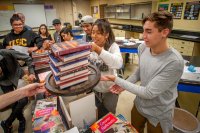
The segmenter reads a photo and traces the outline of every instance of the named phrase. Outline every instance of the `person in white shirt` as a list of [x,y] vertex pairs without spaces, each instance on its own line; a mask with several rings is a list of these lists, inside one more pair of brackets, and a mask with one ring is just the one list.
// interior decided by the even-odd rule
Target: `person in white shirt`
[[[93,41],[92,44],[92,52],[90,56],[90,62],[96,64],[100,71],[101,71],[101,75],[105,75],[112,74],[117,75],[116,69],[120,69],[122,67],[123,63],[123,58],[122,58],[118,44],[115,43],[115,37],[109,23],[106,19],[99,19],[94,22],[91,36]],[[99,95],[97,96],[100,100],[105,108],[110,112],[114,113],[115,115],[118,98],[118,94],[112,94],[109,90],[109,86],[110,88],[113,84],[113,83],[109,81],[100,81],[97,86],[94,87],[94,91]]]

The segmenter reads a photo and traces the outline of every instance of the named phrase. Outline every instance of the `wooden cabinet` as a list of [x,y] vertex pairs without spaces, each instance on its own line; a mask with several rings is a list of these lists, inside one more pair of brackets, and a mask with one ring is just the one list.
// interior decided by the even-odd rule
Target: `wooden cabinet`
[[126,32],[124,30],[112,29],[115,36],[116,37],[125,37]]
[[130,5],[120,5],[116,6],[116,18],[119,19],[130,19]]
[[115,5],[109,5],[104,7],[104,14],[105,18],[110,18],[123,19],[127,19],[142,20],[143,18],[151,13],[152,6],[152,2],[146,2],[144,3],[127,4]]
[[200,44],[194,42],[182,40],[170,38],[168,38],[168,44],[177,50],[183,55],[188,56],[199,55],[199,53],[197,49],[200,49]]
[[104,17],[107,18],[116,18],[116,6],[105,6],[104,9]]
[[151,12],[152,7],[152,3],[142,3],[140,4],[135,4],[131,5],[131,19],[136,20],[141,20],[145,17],[149,15]]

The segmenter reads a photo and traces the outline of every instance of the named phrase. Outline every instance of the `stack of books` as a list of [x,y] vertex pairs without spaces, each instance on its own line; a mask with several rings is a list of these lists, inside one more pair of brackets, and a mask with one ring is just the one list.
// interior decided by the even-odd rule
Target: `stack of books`
[[48,97],[50,98],[39,100],[37,100],[37,101],[33,117],[32,122],[33,120],[33,132],[36,133],[58,133],[56,132],[61,133],[66,131],[66,129],[64,125],[61,117],[58,111],[57,110],[57,97]]
[[91,45],[88,43],[87,43],[80,40],[78,41],[71,41],[67,42],[57,43],[51,46],[52,54],[49,55],[50,61],[50,67],[52,71],[55,81],[56,85],[57,85],[62,89],[78,84],[87,80],[88,80],[89,69],[88,68],[89,63],[88,61],[88,57],[90,53]]
[[35,66],[35,70],[41,70],[39,69],[49,68],[49,60],[48,51],[40,49],[41,50],[38,50],[34,52],[32,52],[33,64]]

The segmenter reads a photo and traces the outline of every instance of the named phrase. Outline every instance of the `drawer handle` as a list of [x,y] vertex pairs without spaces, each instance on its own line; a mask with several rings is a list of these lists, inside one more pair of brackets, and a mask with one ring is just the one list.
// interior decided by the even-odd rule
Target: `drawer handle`
[[184,52],[179,52],[182,53]]
[[185,44],[185,42],[182,42],[182,44]]
[[180,47],[183,48],[185,47]]

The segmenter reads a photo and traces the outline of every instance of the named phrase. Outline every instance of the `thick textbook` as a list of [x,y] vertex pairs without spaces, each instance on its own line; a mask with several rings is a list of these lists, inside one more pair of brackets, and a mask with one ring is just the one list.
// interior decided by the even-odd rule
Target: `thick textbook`
[[63,80],[75,77],[81,75],[85,74],[89,74],[90,71],[89,70],[87,67],[82,67],[84,68],[77,69],[69,73],[67,73],[63,75],[62,75],[55,77],[59,79],[59,80]]
[[51,63],[50,62],[50,66],[49,64],[51,70],[52,70],[54,76],[62,76],[66,74],[68,74],[75,71],[75,70],[86,67],[89,65],[87,64],[81,65],[77,67],[75,67],[71,69],[64,71],[60,72],[62,71],[58,71],[60,70],[56,67]]
[[58,67],[59,70],[62,71],[68,70],[73,68],[87,64],[89,64],[88,59],[89,58],[83,58],[85,59],[76,60],[78,61],[71,62],[62,66]]
[[58,56],[61,61],[66,62],[67,62],[77,59],[77,58],[86,57],[90,54],[90,50],[86,49],[88,50],[85,50],[73,53],[62,56]]
[[55,67],[61,66],[62,65],[67,64],[71,62],[77,61],[81,59],[87,58],[90,52],[90,51],[87,50],[87,51],[80,52],[80,55],[78,51],[78,53],[69,54],[69,56],[67,55],[60,57],[62,56],[56,57],[54,55],[50,54],[49,57],[50,61],[52,62]]
[[[74,78],[70,80],[65,81],[59,84],[60,89],[64,89],[71,86],[76,85],[83,82],[88,80],[88,75],[84,75],[76,78]],[[54,78],[56,81],[55,77]]]
[[90,44],[86,42],[85,42],[70,41],[66,42],[56,43],[51,46],[51,49],[53,53],[55,56],[59,56],[68,54],[76,52],[81,51],[88,49],[88,50],[91,49],[91,44]]

